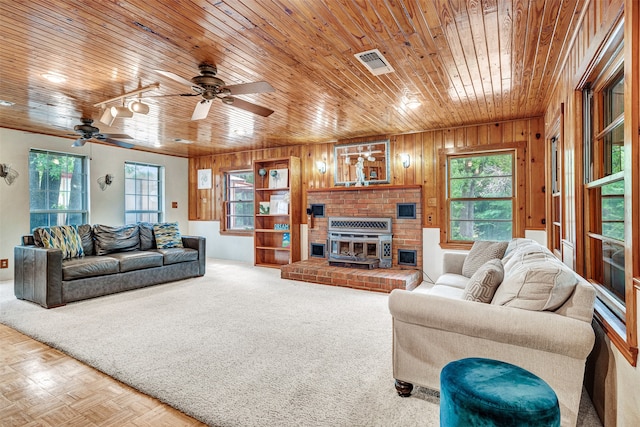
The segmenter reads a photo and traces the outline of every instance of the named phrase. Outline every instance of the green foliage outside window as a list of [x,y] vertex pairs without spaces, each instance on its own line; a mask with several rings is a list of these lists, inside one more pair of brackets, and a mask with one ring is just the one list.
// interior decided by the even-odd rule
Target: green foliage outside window
[[465,241],[486,240],[508,240],[512,237],[513,217],[512,207],[513,185],[513,157],[512,153],[477,156],[470,156],[450,158],[449,163],[450,220],[451,240]]
[[228,204],[227,215],[227,230],[253,230],[254,226],[254,175],[252,171],[238,171],[226,173],[227,199]]
[[38,227],[61,225],[77,225],[87,222],[87,200],[85,158],[81,156],[43,151],[31,150],[29,154],[30,223],[31,230]]

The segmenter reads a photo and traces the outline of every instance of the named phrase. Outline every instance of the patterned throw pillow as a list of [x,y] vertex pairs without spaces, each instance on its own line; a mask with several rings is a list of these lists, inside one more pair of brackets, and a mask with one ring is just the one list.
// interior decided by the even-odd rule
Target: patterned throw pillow
[[500,259],[492,259],[479,268],[473,275],[468,282],[463,294],[463,299],[479,302],[487,303],[491,302],[497,289],[500,285],[504,276],[504,272],[502,263]]
[[508,244],[508,242],[482,241],[475,241],[469,253],[465,258],[462,269],[462,274],[467,277],[471,277],[483,264],[492,259],[502,259]]
[[177,222],[171,223],[157,223],[153,225],[153,229],[156,242],[157,249],[178,248],[182,248],[183,246],[182,241]]
[[75,226],[67,225],[62,226],[56,226],[44,228],[36,228],[34,231],[34,236],[38,236],[37,240],[42,243],[42,247],[52,249],[50,248],[61,249],[63,259],[67,259],[77,257],[82,257],[84,254],[82,240]]

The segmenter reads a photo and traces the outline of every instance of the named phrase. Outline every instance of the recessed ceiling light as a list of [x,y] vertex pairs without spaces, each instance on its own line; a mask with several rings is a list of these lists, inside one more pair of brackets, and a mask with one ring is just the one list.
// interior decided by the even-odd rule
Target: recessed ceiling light
[[44,73],[46,74],[42,74],[42,77],[53,83],[61,83],[66,81],[66,77],[60,74],[54,73]]
[[409,100],[405,105],[407,108],[414,109],[420,106],[421,104],[419,101],[415,100]]
[[7,106],[9,107],[14,105],[14,103],[9,101],[3,100],[0,99],[0,106]]

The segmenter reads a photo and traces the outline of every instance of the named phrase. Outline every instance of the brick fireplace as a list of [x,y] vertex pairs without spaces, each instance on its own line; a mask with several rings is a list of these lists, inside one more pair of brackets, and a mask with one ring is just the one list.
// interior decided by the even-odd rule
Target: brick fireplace
[[[422,281],[422,221],[421,186],[367,186],[365,187],[341,187],[307,190],[307,207],[312,214],[308,219],[309,260],[281,267],[282,277],[290,279],[388,292],[395,288],[412,289]],[[329,266],[329,219],[334,217],[359,218],[390,218],[392,239],[391,267],[368,270]]]

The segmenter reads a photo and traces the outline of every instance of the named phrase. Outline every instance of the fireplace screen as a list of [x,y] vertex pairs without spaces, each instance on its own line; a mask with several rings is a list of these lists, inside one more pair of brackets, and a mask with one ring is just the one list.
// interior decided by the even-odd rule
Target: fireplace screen
[[392,239],[390,218],[329,218],[329,263],[333,265],[349,265],[360,264],[369,268],[383,267],[390,268],[392,259],[391,245]]

